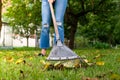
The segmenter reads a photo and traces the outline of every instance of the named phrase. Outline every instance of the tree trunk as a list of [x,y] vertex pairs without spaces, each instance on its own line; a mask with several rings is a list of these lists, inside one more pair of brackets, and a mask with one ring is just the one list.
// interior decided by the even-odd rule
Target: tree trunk
[[66,38],[70,40],[68,45],[69,47],[69,48],[73,49],[74,47],[74,41],[75,35],[77,28],[77,24],[79,19],[77,18],[79,18],[75,13],[74,15],[74,11],[72,14],[71,9],[72,8],[67,8],[65,17],[65,21],[67,28],[70,27],[70,29],[65,29],[68,31],[65,31],[67,35]]
[[73,19],[73,22],[71,23],[70,34],[70,38],[69,36],[70,41],[69,44],[69,48],[73,49],[74,47],[74,42],[75,34],[77,30],[77,26],[78,20],[75,16]]
[[29,47],[29,36],[26,37],[27,41],[27,47]]
[[2,23],[2,19],[1,21],[2,15],[2,0],[0,0],[0,32],[1,34]]

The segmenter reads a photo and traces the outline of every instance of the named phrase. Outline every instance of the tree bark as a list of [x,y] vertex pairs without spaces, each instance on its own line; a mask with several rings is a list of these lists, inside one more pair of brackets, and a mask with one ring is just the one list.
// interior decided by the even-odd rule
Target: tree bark
[[74,42],[75,34],[77,30],[77,25],[79,18],[76,14],[73,13],[75,12],[71,12],[71,8],[67,8],[66,15],[65,14],[65,19],[66,27],[70,27],[70,29],[66,29],[67,31],[66,30],[67,34],[66,32],[67,36],[66,36],[68,40],[70,40],[68,45],[69,47],[69,48],[73,49],[74,47]]
[[74,17],[72,22],[71,25],[70,31],[70,35],[69,40],[70,38],[69,47],[69,48],[73,49],[74,47],[74,42],[75,34],[77,30],[77,26],[78,20],[76,17]]

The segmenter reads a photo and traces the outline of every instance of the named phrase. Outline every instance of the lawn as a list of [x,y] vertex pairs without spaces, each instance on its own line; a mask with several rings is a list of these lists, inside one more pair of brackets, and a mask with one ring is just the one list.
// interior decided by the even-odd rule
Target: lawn
[[[40,49],[28,48],[15,48],[12,50],[0,50],[0,80],[120,80],[120,49],[81,49],[79,50],[75,49],[74,51],[80,56],[84,56],[89,61],[87,62],[95,63],[94,65],[85,67],[84,66],[80,68],[67,69],[67,68],[60,70],[53,69],[47,70],[43,70],[44,68],[43,64],[41,64],[40,60],[45,60],[46,57],[41,57],[36,55],[39,53]],[[46,51],[49,53],[50,50]],[[47,55],[49,55],[48,53]]]

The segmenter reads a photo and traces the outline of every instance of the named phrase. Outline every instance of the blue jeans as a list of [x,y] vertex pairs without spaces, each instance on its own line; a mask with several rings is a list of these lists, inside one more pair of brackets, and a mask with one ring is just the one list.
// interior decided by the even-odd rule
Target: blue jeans
[[[49,42],[49,34],[50,28],[51,18],[51,14],[49,5],[48,0],[42,0],[42,28],[40,38],[40,48],[45,49],[50,47]],[[58,29],[59,33],[61,42],[63,43],[64,41],[64,24],[63,26],[64,20],[64,16],[67,5],[67,0],[55,0],[55,2],[53,4],[55,11],[56,23],[57,21]],[[54,37],[54,44],[56,41],[56,36],[55,38],[56,34]]]

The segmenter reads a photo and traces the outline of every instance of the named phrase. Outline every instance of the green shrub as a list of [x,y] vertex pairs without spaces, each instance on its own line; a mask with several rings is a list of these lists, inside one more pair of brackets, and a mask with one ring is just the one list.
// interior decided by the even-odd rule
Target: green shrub
[[97,49],[106,49],[111,48],[110,44],[103,42],[102,42],[97,41],[93,43],[92,47],[96,48]]
[[75,40],[74,44],[75,42],[74,47],[78,49],[79,48],[85,48],[89,47],[89,40],[87,38],[81,37],[76,37]]

